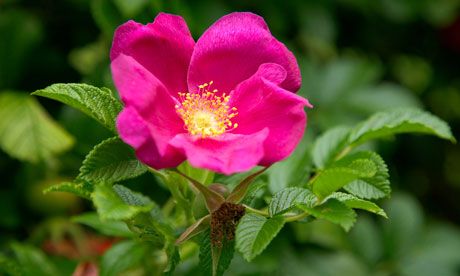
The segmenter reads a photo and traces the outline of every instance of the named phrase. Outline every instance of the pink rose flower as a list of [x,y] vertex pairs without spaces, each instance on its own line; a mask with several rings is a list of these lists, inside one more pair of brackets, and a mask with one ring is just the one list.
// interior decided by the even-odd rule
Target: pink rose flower
[[139,159],[146,164],[156,169],[175,167],[187,159],[194,167],[209,169],[220,173],[229,174],[248,170],[257,165],[267,166],[290,155],[302,137],[306,124],[305,106],[312,107],[307,100],[295,94],[301,84],[300,72],[294,55],[280,42],[273,37],[263,19],[255,14],[244,12],[236,12],[223,17],[213,24],[195,43],[185,22],[180,16],[160,13],[151,24],[144,25],[129,20],[116,30],[111,51],[111,68],[115,85],[125,106],[117,119],[117,128],[122,140],[134,148]]

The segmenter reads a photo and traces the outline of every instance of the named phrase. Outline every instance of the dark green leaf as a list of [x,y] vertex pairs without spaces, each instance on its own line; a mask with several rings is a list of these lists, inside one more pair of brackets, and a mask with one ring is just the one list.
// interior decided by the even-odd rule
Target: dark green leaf
[[215,266],[216,271],[215,276],[222,276],[229,266],[233,258],[234,252],[234,246],[235,242],[231,241],[223,240],[221,248],[216,248],[212,246],[210,236],[210,232],[209,230],[203,233],[202,238],[200,245],[199,262],[199,266],[201,271],[203,272],[202,275],[213,275],[213,253],[220,250],[219,255],[217,259],[217,263]]
[[100,265],[100,275],[103,276],[119,275],[123,272],[140,264],[146,258],[146,254],[149,249],[149,245],[150,244],[131,240],[126,240],[128,241],[123,241],[115,245],[106,252],[103,256]]
[[51,118],[36,100],[28,95],[19,93],[5,92],[0,95],[0,147],[11,156],[24,161],[34,162],[34,163],[48,159],[69,149],[74,143],[73,137],[69,134]]
[[343,203],[335,199],[329,199],[323,204],[319,206],[313,208],[303,205],[299,205],[299,209],[300,208],[309,213],[313,216],[319,218],[327,220],[333,223],[338,224],[344,228],[347,231],[352,227],[356,220],[356,213],[349,207]]
[[90,212],[92,213],[86,213],[72,217],[72,221],[86,225],[93,228],[103,234],[108,236],[125,237],[133,237],[134,235],[129,229],[124,222],[120,221],[113,221],[107,220],[101,221],[97,213]]
[[236,234],[236,247],[246,260],[249,261],[253,259],[263,251],[282,228],[284,225],[284,218],[280,216],[276,216],[268,219],[257,214],[247,213],[240,221],[237,227]]
[[12,243],[12,248],[16,256],[17,260],[25,275],[33,275],[40,276],[59,275],[57,269],[54,264],[49,261],[44,253],[38,249],[28,245],[16,243]]
[[282,190],[275,194],[272,199],[269,205],[269,212],[270,216],[274,216],[285,212],[296,206],[296,205],[300,203],[305,204],[310,207],[313,207],[317,200],[316,196],[309,190],[304,188],[296,187],[290,187]]
[[132,149],[118,138],[116,137],[105,140],[96,146],[94,148],[86,157],[80,170],[79,179],[83,179],[90,182],[99,182],[112,183],[136,177],[146,172],[147,168],[137,160]]
[[73,107],[83,112],[96,120],[104,126],[113,131],[115,131],[115,120],[122,107],[121,103],[115,98],[110,90],[106,88],[99,88],[85,84],[69,83],[67,84],[54,84],[42,90],[38,90],[31,94],[45,97],[56,100]]

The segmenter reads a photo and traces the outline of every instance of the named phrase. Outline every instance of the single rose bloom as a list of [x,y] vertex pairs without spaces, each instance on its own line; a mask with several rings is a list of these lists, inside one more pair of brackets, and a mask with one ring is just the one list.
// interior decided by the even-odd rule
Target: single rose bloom
[[111,51],[111,68],[114,82],[124,104],[124,108],[117,118],[117,128],[122,140],[134,148],[137,156],[142,162],[156,169],[176,167],[186,159],[193,166],[227,174],[246,171],[257,165],[267,166],[290,155],[302,137],[306,126],[305,107],[312,107],[307,100],[295,94],[301,86],[300,70],[294,56],[283,44],[273,37],[261,16],[246,12],[235,12],[220,18],[195,43],[183,18],[179,16],[160,13],[151,24],[143,25],[130,20],[116,30]]

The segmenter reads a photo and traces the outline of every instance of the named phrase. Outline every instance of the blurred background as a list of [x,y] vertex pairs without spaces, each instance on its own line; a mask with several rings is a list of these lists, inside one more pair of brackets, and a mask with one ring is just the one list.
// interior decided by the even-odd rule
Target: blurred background
[[[74,178],[85,155],[102,139],[110,137],[110,133],[79,112],[54,101],[27,96],[32,92],[58,82],[80,82],[113,88],[109,68],[109,50],[115,28],[130,18],[143,23],[151,22],[159,11],[178,14],[184,17],[195,39],[218,18],[232,11],[252,11],[264,17],[275,37],[284,42],[296,54],[303,76],[302,94],[316,107],[309,112],[308,137],[313,138],[334,125],[355,123],[380,110],[403,106],[424,108],[447,121],[458,140],[460,124],[460,0],[332,0],[316,1],[312,0],[272,1],[264,0],[204,1],[154,0],[0,0],[0,275],[11,273],[7,266],[12,258],[20,262],[34,260],[44,266],[56,266],[59,275],[71,275],[79,261],[96,259],[117,240],[109,235],[100,235],[71,217],[92,209],[89,203],[70,194],[60,193],[42,194],[42,190],[51,185]],[[348,235],[337,227],[322,221],[287,226],[263,254],[250,265],[237,256],[230,267],[229,275],[460,275],[460,147],[432,137],[403,135],[394,140],[375,144],[390,168],[393,196],[381,202],[391,219],[382,220],[360,213],[357,224]],[[129,182],[130,187],[149,195],[161,205],[169,195],[152,177],[145,176]],[[178,267],[177,275],[193,275],[198,272],[195,259],[191,258]],[[135,271],[133,275],[143,275],[143,271]],[[278,188],[269,184],[272,192]]]

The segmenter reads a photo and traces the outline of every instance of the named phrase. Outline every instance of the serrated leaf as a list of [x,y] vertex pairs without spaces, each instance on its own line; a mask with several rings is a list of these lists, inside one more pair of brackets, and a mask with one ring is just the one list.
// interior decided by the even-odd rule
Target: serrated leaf
[[313,208],[300,204],[299,207],[313,216],[317,218],[324,219],[339,225],[347,232],[352,227],[356,220],[356,213],[349,207],[336,199],[329,199],[323,204],[319,206]]
[[385,211],[373,202],[361,199],[354,196],[350,194],[339,192],[337,192],[332,194],[329,198],[333,198],[338,200],[343,203],[347,206],[354,209],[360,209],[368,211],[377,214],[386,218],[387,218]]
[[123,197],[128,198],[128,203],[109,185],[100,184],[102,185],[96,185],[94,191],[91,195],[92,200],[96,207],[99,215],[102,219],[111,220],[127,220],[133,218],[140,213],[150,212],[154,206],[153,202],[144,196],[136,193],[123,193]]
[[23,275],[45,276],[54,275],[59,275],[58,271],[54,264],[49,261],[44,253],[38,249],[33,247],[29,245],[17,243],[13,243],[12,248],[16,256],[16,258],[23,272]]
[[82,179],[91,182],[99,182],[112,183],[136,177],[146,172],[147,172],[147,167],[140,163],[136,158],[133,150],[117,137],[112,137],[100,143],[94,147],[92,151],[88,154],[83,162],[78,179]]
[[270,216],[274,216],[288,211],[295,206],[300,203],[305,204],[310,207],[313,207],[317,200],[316,196],[309,190],[304,188],[296,187],[290,187],[282,190],[275,194],[272,199],[268,207]]
[[21,160],[36,163],[40,161],[46,160],[71,148],[74,143],[73,137],[69,134],[51,118],[36,100],[28,95],[20,93],[6,92],[0,94],[0,147],[11,156]]
[[249,262],[262,252],[279,232],[284,225],[284,218],[280,216],[276,216],[268,219],[258,214],[249,213],[242,217],[238,225],[236,231],[236,248],[243,256]]
[[46,194],[50,192],[68,192],[76,195],[83,198],[90,199],[91,199],[91,194],[94,190],[93,185],[87,182],[83,181],[84,182],[65,182],[55,185],[53,185],[44,190],[43,193]]
[[330,164],[334,159],[346,145],[348,141],[348,135],[350,131],[349,127],[342,126],[338,126],[329,130],[320,136],[315,142],[312,149],[312,156],[314,164],[318,168],[323,168]]
[[366,177],[358,179],[344,186],[344,189],[350,193],[358,197],[366,199],[376,199],[386,197],[390,195],[391,191],[388,169],[383,159],[375,152],[364,151],[362,152],[354,153],[347,158],[367,158],[373,161],[377,168],[376,174],[372,177]]
[[103,234],[108,236],[123,237],[133,237],[134,235],[129,229],[125,223],[121,221],[113,221],[107,220],[101,221],[97,213],[92,212],[86,213],[76,216],[72,217],[72,221],[78,223],[83,224],[92,228]]
[[[219,276],[223,275],[229,266],[233,258],[234,252],[234,241],[228,241],[224,239],[222,243],[222,248],[213,248],[210,237],[210,230],[203,233],[202,238],[200,245],[199,260],[199,265],[202,275],[212,275]],[[217,259],[216,270],[214,275],[213,273],[213,250],[216,251],[216,249],[220,250],[220,253]]]
[[351,130],[348,143],[357,145],[372,139],[376,139],[401,133],[419,133],[432,135],[455,142],[455,140],[448,125],[437,117],[427,112],[416,109],[404,108],[406,109],[398,109],[377,113]]
[[87,84],[70,83],[66,84],[54,84],[45,88],[45,89],[35,91],[32,95],[41,96],[56,100],[73,107],[83,112],[96,120],[104,126],[113,131],[115,131],[115,121],[118,114],[121,110],[122,106],[119,100],[115,98],[110,90],[106,88],[98,88]]
[[255,199],[259,192],[267,186],[267,183],[264,181],[255,181],[248,189],[246,195],[242,201],[241,204],[252,206]]
[[313,193],[321,200],[338,190],[347,184],[357,179],[373,177],[377,172],[377,165],[370,159],[357,155],[350,155],[352,156],[347,156],[334,163],[329,167],[317,174],[317,175],[311,182]]
[[123,272],[140,264],[142,260],[146,259],[146,255],[149,249],[149,244],[132,240],[127,240],[119,243],[110,248],[102,257],[100,265],[100,275],[103,276],[119,275]]

